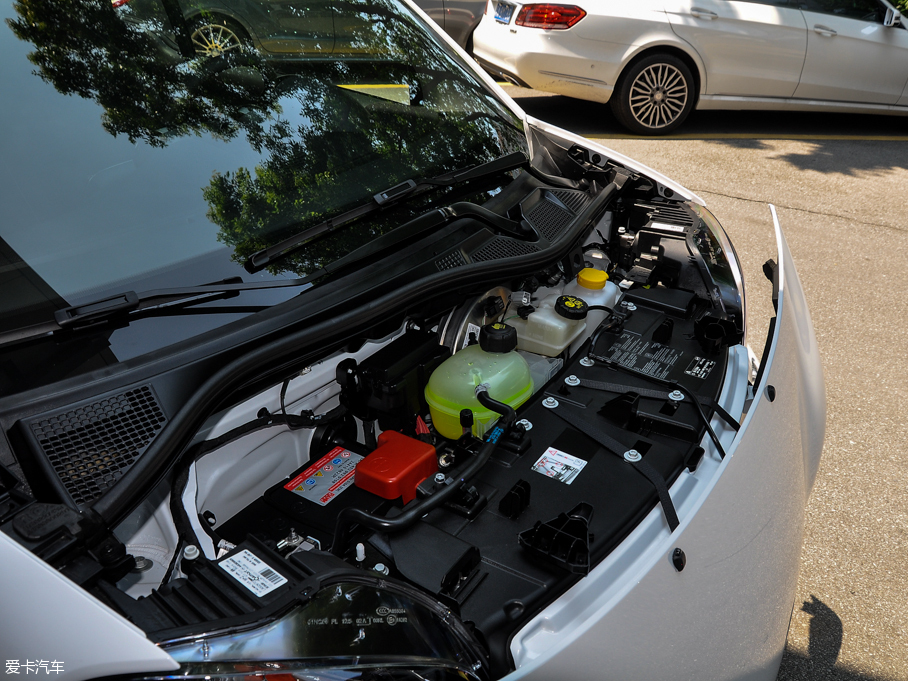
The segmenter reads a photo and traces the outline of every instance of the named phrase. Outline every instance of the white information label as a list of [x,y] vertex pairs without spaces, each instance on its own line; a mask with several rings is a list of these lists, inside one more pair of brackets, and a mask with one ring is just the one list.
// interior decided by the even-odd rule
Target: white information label
[[647,227],[651,228],[666,231],[677,233],[683,233],[686,227],[664,223],[657,222],[653,222]]
[[532,470],[569,485],[586,465],[587,461],[551,447],[533,464]]
[[477,325],[472,323],[468,323],[467,328],[462,347],[463,349],[469,345],[470,339],[471,334],[474,334],[476,340],[478,343],[481,327]]
[[258,597],[262,597],[289,581],[248,550],[244,550],[219,562],[219,565],[254,594]]

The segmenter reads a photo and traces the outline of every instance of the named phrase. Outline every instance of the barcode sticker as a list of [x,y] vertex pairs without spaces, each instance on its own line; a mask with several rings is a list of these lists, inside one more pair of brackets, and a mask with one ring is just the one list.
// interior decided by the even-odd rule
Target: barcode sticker
[[244,550],[219,562],[219,565],[259,598],[267,594],[289,581],[265,563],[248,550]]

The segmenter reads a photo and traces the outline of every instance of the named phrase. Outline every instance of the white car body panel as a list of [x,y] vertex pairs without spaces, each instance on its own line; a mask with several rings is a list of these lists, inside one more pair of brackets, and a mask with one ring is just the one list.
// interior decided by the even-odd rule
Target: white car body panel
[[734,0],[665,0],[664,6],[674,32],[693,46],[704,61],[708,78],[704,93],[713,94],[791,97],[797,87],[807,48],[806,23],[800,10]]
[[[796,98],[839,100],[883,104],[897,104],[905,87],[908,70],[908,30],[897,27],[886,27],[876,23],[822,13],[802,11],[807,23],[808,49],[803,71],[795,94]],[[831,29],[834,34],[822,29]],[[844,53],[848,58],[842,59]]]
[[[779,250],[780,294],[777,323],[755,401],[721,464],[712,449],[701,464],[715,471],[706,487],[682,490],[698,473],[681,477],[671,491],[677,501],[682,525],[670,536],[666,526],[654,540],[649,522],[660,519],[654,512],[607,559],[515,636],[510,647],[518,668],[507,679],[593,679],[648,680],[666,677],[692,681],[702,679],[708,667],[710,680],[771,681],[777,676],[796,588],[805,507],[818,467],[825,429],[825,397],[822,368],[810,317],[789,251],[773,211]],[[682,573],[674,569],[670,556],[676,547],[684,549],[688,562]],[[767,385],[777,386],[774,402],[767,397]],[[638,544],[636,556],[626,550]],[[719,437],[732,439],[728,429]]]
[[26,660],[50,662],[54,660],[62,663],[62,673],[53,673],[53,678],[63,681],[81,681],[108,675],[155,671],[172,671],[180,667],[174,659],[151,642],[143,631],[103,604],[5,534],[0,532],[0,553],[3,563],[3,587],[0,591],[0,612],[18,623],[13,627],[5,626],[0,644],[0,655],[5,661],[18,660],[22,676],[27,673],[24,667]]

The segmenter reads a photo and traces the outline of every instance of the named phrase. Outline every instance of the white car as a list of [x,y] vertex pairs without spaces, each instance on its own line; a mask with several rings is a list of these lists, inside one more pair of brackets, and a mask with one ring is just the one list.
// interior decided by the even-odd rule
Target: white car
[[490,73],[522,86],[608,104],[621,124],[637,134],[664,134],[677,128],[694,109],[822,111],[855,112],[908,115],[908,33],[896,8],[885,0],[597,0],[575,4],[521,3],[510,0],[491,0],[474,36],[474,56]]
[[[773,680],[779,668],[795,593],[806,505],[819,464],[826,421],[823,372],[801,285],[775,213],[765,214],[779,247],[746,292],[738,257],[718,221],[689,190],[614,151],[529,117],[415,5],[399,0],[354,0],[335,6],[350,49],[316,51],[317,34],[288,31],[281,58],[251,50],[196,54],[184,26],[177,51],[160,41],[165,11],[180,19],[188,9],[168,0],[140,20],[126,21],[103,0],[1,0],[0,76],[6,98],[0,110],[3,204],[0,232],[0,653],[9,675],[129,681],[656,679]],[[757,336],[749,300],[776,311],[766,340]],[[758,368],[747,343],[765,346]]]

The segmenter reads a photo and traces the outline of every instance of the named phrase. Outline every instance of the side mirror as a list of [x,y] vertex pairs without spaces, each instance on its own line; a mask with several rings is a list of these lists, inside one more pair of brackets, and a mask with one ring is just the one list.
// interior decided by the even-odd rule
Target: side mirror
[[884,20],[882,25],[889,27],[896,27],[901,26],[901,17],[900,13],[896,10],[892,8],[887,8]]

